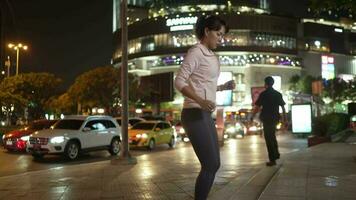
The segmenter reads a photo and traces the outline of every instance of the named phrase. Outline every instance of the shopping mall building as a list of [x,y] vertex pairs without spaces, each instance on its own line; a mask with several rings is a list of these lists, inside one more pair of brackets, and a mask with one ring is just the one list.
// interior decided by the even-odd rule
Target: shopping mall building
[[[129,0],[128,27],[129,72],[142,76],[167,72],[176,72],[181,64],[188,49],[197,42],[194,32],[194,24],[199,16],[214,14],[221,16],[228,23],[230,30],[219,48],[215,51],[221,62],[222,79],[228,79],[233,78],[238,85],[231,95],[232,105],[226,108],[232,110],[251,107],[251,88],[263,86],[264,77],[269,75],[274,77],[276,81],[275,87],[284,94],[286,101],[290,102],[289,81],[293,75],[311,75],[315,77],[320,76],[327,79],[337,76],[347,79],[352,78],[356,73],[356,26],[355,17],[350,14],[346,18],[334,15],[331,11],[326,14],[333,15],[333,19],[309,17],[311,14],[299,17],[275,14],[270,8],[270,1],[266,0],[235,1],[189,0],[182,1],[164,0],[149,2],[151,1]],[[115,50],[113,54],[113,64],[119,67],[121,58],[120,35],[120,9],[119,0],[114,0],[113,26]],[[182,102],[182,97],[177,92],[174,103]]]

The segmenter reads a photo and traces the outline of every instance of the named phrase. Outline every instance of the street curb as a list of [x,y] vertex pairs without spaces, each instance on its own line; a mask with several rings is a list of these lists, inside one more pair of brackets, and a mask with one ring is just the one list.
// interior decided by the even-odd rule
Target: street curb
[[330,136],[331,142],[342,142],[346,141],[348,137],[349,137],[353,134],[353,130],[351,129],[346,129],[336,134]]
[[280,169],[282,168],[282,164],[278,169],[273,175],[265,186],[261,193],[260,193],[258,198],[257,199],[257,200],[261,200],[264,194],[274,180],[278,175],[279,173],[280,175]]
[[236,200],[257,200],[260,196],[260,194],[264,191],[266,187],[277,172],[278,172],[282,165],[281,164],[274,167],[267,167],[263,166],[261,170],[254,170],[253,172],[249,172],[248,176],[242,177],[237,177],[226,186],[222,189],[212,194],[209,200],[219,200],[223,199]]

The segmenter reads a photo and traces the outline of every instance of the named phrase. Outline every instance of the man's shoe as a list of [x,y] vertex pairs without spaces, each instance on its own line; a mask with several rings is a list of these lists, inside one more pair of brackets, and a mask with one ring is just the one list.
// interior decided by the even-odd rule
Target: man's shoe
[[276,165],[276,162],[274,161],[268,161],[270,162],[266,162],[266,166],[272,166]]

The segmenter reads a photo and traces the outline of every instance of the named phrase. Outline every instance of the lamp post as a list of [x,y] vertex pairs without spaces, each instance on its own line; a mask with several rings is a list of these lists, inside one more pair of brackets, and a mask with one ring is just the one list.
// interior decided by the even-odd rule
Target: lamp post
[[8,47],[11,49],[17,50],[16,51],[16,75],[18,75],[19,69],[19,55],[20,49],[25,50],[29,49],[27,48],[29,47],[20,43],[16,45],[15,45],[11,43],[7,45],[9,46]]

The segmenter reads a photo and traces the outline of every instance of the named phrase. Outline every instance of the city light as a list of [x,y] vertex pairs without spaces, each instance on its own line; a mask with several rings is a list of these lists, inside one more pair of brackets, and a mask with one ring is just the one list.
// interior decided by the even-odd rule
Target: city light
[[16,50],[16,75],[18,75],[19,71],[19,56],[21,48],[23,50],[27,50],[28,48],[28,46],[21,43],[19,43],[16,45],[15,45],[11,43],[9,43],[8,46],[11,50],[12,49]]

